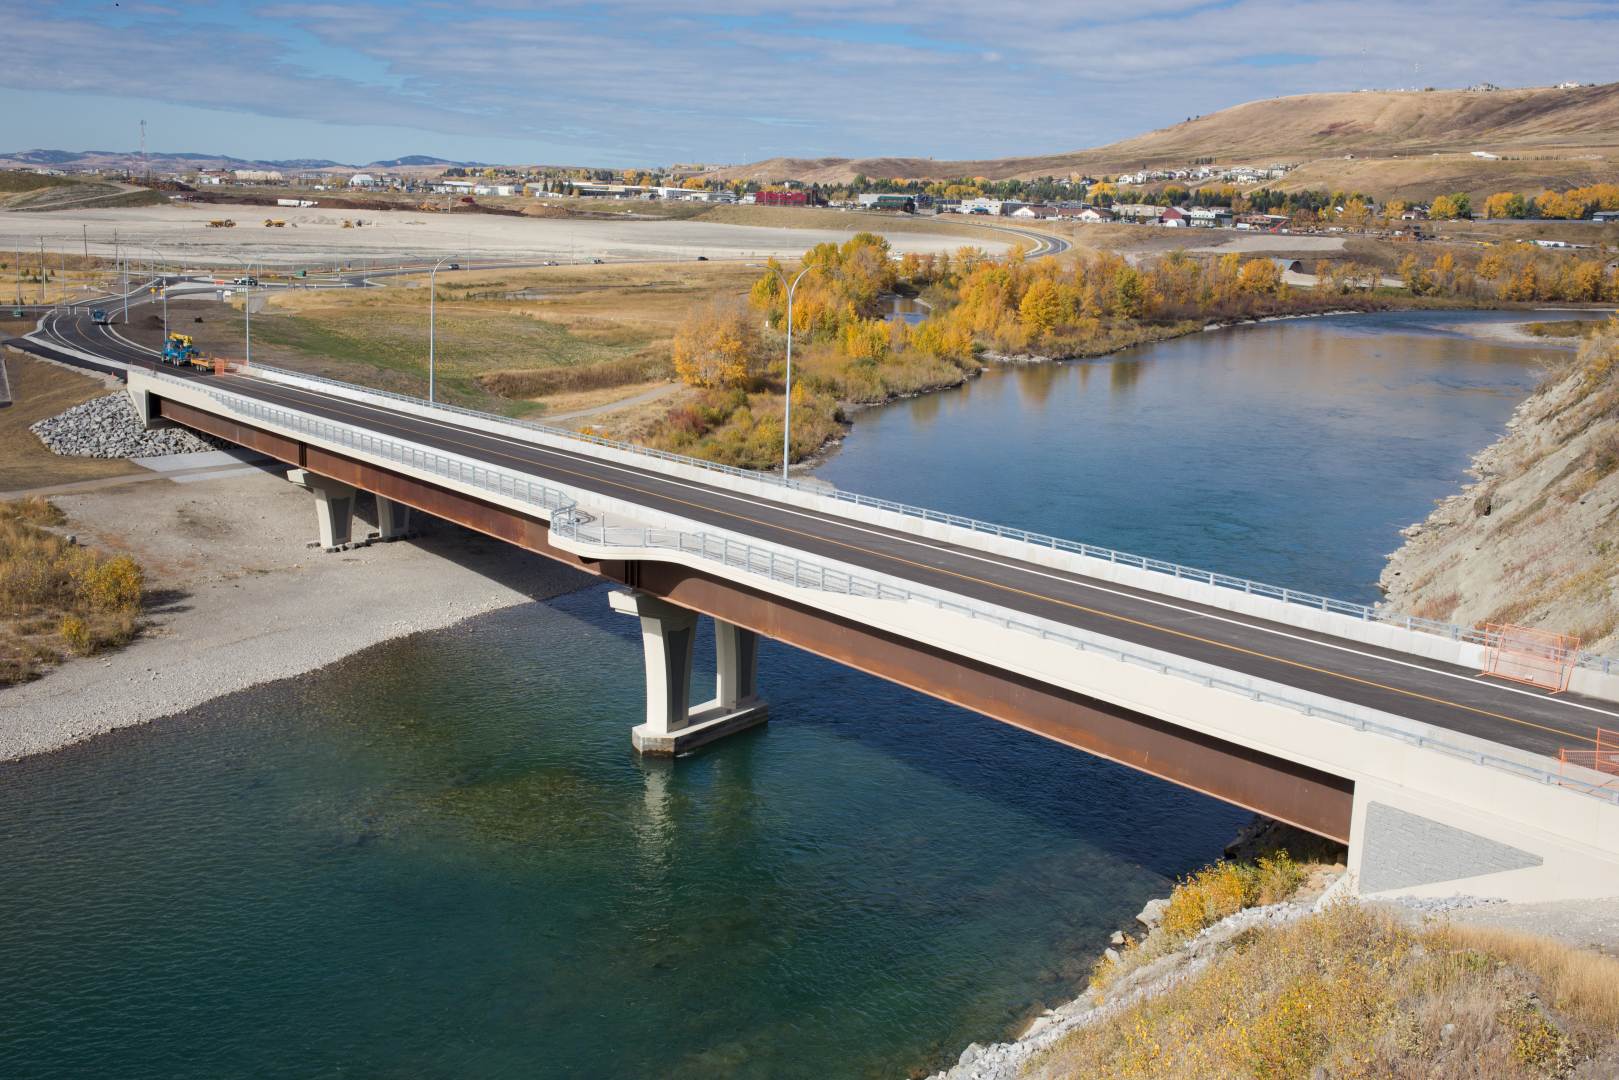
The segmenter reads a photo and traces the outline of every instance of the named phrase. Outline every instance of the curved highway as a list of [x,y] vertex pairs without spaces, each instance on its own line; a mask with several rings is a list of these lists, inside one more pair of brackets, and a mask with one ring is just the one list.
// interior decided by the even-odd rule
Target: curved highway
[[[725,530],[1056,621],[1122,640],[1551,757],[1561,748],[1590,748],[1598,727],[1619,729],[1619,709],[1610,703],[1570,693],[1551,696],[1534,689],[1485,678],[1467,669],[1088,577],[660,473],[604,461],[583,441],[575,451],[548,447],[471,428],[451,414],[433,420],[378,404],[353,402],[315,391],[233,374],[218,376],[196,373],[184,377],[208,380],[245,396],[525,473],[585,492],[624,500]],[[152,353],[81,313],[48,316],[27,346],[46,355],[73,350],[112,366],[153,366]]]

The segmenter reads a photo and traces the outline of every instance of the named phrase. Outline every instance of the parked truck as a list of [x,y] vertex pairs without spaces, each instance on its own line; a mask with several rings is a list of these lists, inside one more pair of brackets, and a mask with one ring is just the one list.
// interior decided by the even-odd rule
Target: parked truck
[[182,368],[199,368],[205,370],[211,370],[211,364],[203,358],[195,346],[192,336],[178,333],[170,333],[165,340],[165,345],[161,358],[161,363]]

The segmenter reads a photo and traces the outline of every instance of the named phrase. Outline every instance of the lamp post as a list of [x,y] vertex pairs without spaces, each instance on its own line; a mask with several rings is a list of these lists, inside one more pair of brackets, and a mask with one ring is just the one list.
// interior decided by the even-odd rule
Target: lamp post
[[166,349],[169,333],[169,325],[167,309],[167,289],[166,272],[167,258],[157,246],[148,244],[147,247],[159,258],[159,286],[162,298],[163,322],[163,339]]
[[781,282],[786,292],[787,339],[784,420],[784,435],[782,477],[784,482],[788,479],[790,459],[793,329],[793,300],[797,285],[813,267],[804,267],[789,283],[783,271],[773,265],[771,268]]
[[429,282],[429,303],[430,307],[429,316],[429,400],[431,404],[436,401],[435,321],[436,317],[436,272],[446,262],[451,260],[455,256],[444,256],[438,260],[430,271]]
[[253,267],[258,266],[262,267],[258,261],[249,261],[240,256],[228,256],[243,265],[245,280],[249,283],[243,287],[247,290],[244,295],[245,337],[245,355],[244,362],[247,366],[251,367],[251,312],[252,290],[257,277],[253,274]]

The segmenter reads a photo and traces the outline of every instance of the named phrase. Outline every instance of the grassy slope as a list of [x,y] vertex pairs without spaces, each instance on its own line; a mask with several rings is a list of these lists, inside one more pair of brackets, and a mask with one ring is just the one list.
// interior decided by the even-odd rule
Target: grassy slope
[[[1463,153],[1476,149],[1555,156],[1569,151],[1595,151],[1611,161],[1619,152],[1619,83],[1567,91],[1540,89],[1477,93],[1461,91],[1310,94],[1251,102],[1091,150],[1032,157],[969,161],[937,161],[922,158],[782,159],[720,171],[719,175],[841,183],[860,173],[876,177],[1032,177],[1080,172],[1113,173],[1149,166],[1183,165],[1195,158],[1212,156],[1221,163],[1304,162],[1353,154],[1358,158]],[[1583,177],[1585,168],[1604,168],[1600,161],[1577,167],[1564,162],[1543,164],[1547,176]],[[1413,164],[1397,182],[1412,185],[1425,182]],[[1524,163],[1530,173],[1536,163]]]
[[1387,914],[1356,905],[1340,905],[1291,924],[1249,931],[1237,937],[1210,966],[1111,1016],[1074,1032],[1028,1066],[1024,1075],[1050,1079],[1104,1076],[1121,1079],[1196,1076],[1288,1078],[1421,1076],[1523,1078],[1570,1075],[1611,1076],[1619,1058],[1619,961],[1536,938],[1464,927],[1412,929]]

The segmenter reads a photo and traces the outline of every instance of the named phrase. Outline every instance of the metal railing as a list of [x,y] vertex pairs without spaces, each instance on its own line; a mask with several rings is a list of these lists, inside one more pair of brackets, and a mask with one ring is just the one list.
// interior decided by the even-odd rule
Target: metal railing
[[[519,474],[433,451],[208,386],[204,391],[230,413],[301,433],[505,497],[549,517],[552,536],[581,544],[673,551],[793,587],[866,598],[917,603],[1205,686],[1395,739],[1551,785],[1560,786],[1619,805],[1619,791],[1526,762],[1447,742],[1416,731],[1276,693],[1146,654],[1112,646],[997,607],[930,590],[863,575],[724,534],[642,526],[613,526],[581,512],[570,494]],[[153,372],[153,376],[199,390],[198,382]]]
[[[1488,647],[1498,644],[1497,635],[1487,630],[1392,612],[1378,607],[1302,591],[950,513],[741,468],[556,427],[442,403],[431,403],[408,395],[364,387],[334,379],[254,365],[257,370],[479,419],[507,424],[552,436],[806,493],[1051,550],[1265,598],[1316,610]],[[1619,658],[1583,651],[1573,655],[1574,665],[1610,674],[1619,668]]]

